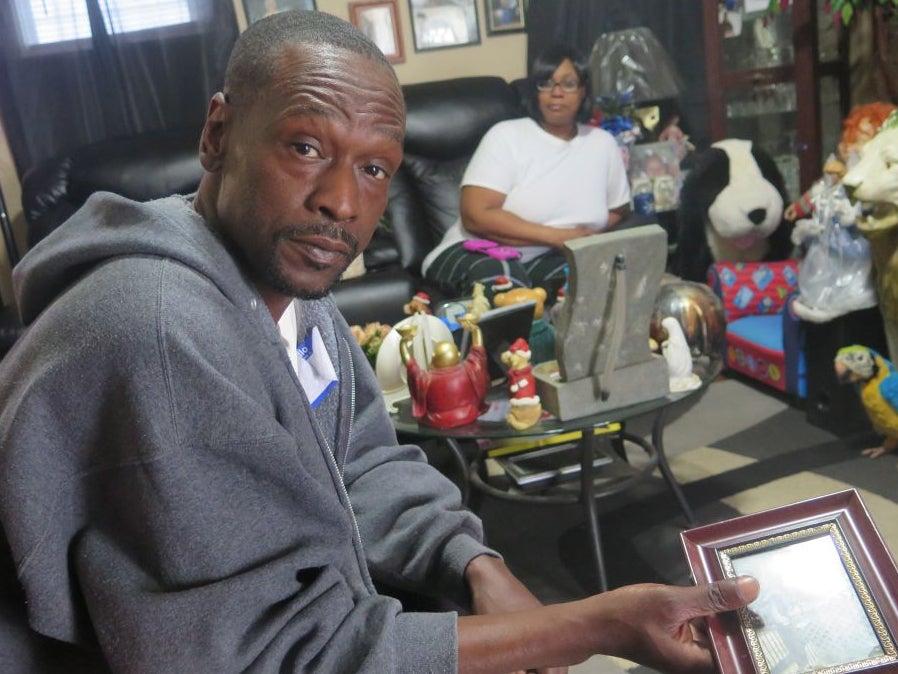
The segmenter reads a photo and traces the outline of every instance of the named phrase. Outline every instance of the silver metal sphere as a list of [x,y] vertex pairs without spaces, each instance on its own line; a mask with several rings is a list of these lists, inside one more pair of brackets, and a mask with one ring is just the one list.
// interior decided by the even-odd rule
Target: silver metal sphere
[[669,316],[675,317],[681,325],[688,344],[694,357],[706,357],[713,361],[720,361],[723,357],[725,346],[726,320],[721,300],[706,284],[676,279],[662,282],[657,295],[651,320],[650,335],[659,345],[665,338],[660,321]]

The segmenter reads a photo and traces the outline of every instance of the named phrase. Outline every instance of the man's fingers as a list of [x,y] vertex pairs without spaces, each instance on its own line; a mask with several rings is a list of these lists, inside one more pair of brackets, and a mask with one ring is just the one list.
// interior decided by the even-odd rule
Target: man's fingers
[[704,615],[732,610],[746,605],[755,600],[760,592],[759,582],[755,578],[748,576],[739,576],[739,577],[711,583],[696,589],[704,590],[704,600],[697,608],[701,611],[700,615]]

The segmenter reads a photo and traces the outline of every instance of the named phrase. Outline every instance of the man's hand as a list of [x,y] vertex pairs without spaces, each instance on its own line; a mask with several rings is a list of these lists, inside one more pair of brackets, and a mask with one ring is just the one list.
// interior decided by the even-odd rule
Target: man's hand
[[596,629],[606,632],[601,641],[606,645],[602,652],[622,657],[665,672],[680,672],[713,671],[714,667],[706,634],[701,628],[702,618],[717,613],[737,609],[755,600],[759,593],[759,584],[753,577],[744,577],[691,587],[643,584],[625,587],[586,599],[598,605]]
[[[478,615],[484,615],[526,610],[541,607],[542,603],[517,579],[500,559],[487,555],[480,555],[470,562],[465,571],[465,576],[471,592],[473,612]],[[526,671],[544,674],[566,674],[567,667]]]
[[759,587],[755,578],[743,577],[692,587],[645,584],[625,587],[577,601],[540,607],[538,602],[511,574],[498,559],[480,556],[470,562],[464,576],[470,585],[478,615],[460,617],[459,622],[459,672],[466,674],[503,674],[514,668],[542,666],[541,672],[565,672],[559,665],[581,663],[596,654],[622,657],[657,670],[677,674],[696,674],[714,672],[713,659],[702,624],[705,617],[745,606],[757,598]]

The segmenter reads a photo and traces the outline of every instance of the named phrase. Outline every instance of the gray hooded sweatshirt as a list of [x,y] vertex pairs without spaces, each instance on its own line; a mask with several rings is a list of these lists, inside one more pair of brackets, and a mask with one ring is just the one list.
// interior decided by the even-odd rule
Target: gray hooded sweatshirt
[[181,196],[143,204],[102,192],[27,255],[13,273],[19,308],[30,330],[0,365],[0,670],[6,672],[326,672],[456,672],[457,664],[456,614],[403,612],[398,601],[376,593],[371,578],[409,590],[443,594],[462,606],[467,598],[462,572],[473,556],[485,553],[480,522],[461,506],[458,490],[427,463],[418,447],[398,445],[372,372],[330,297],[301,303],[303,322],[320,328],[340,378],[324,415],[311,410],[270,314],[225,247]]

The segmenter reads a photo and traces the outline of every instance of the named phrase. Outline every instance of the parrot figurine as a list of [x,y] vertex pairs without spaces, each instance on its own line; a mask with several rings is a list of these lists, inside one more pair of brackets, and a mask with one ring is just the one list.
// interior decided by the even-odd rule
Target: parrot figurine
[[863,454],[871,458],[875,458],[898,448],[898,373],[892,363],[873,349],[858,344],[839,348],[834,361],[835,374],[840,383],[853,383],[858,385],[861,401],[876,432],[884,436],[883,442],[880,446],[863,450]]

